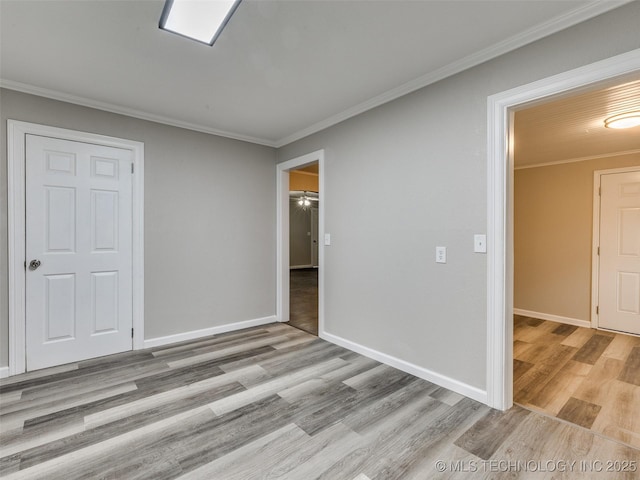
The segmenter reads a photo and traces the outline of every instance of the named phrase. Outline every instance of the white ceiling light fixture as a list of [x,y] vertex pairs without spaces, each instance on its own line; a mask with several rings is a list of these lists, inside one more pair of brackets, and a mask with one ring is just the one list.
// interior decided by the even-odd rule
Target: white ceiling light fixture
[[605,119],[604,123],[606,128],[620,129],[624,129],[629,128],[640,126],[640,111],[633,111],[635,112],[630,112],[613,116]]
[[167,0],[160,19],[159,28],[208,45],[213,45],[242,0]]

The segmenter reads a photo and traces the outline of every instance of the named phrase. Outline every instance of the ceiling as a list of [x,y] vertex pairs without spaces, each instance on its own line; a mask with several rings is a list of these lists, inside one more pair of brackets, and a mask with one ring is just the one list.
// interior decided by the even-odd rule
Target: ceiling
[[485,0],[457,1],[295,1],[243,0],[213,48],[157,29],[164,2],[160,0],[0,1],[0,86],[124,114],[267,145],[280,146],[513,49],[624,4],[629,0],[614,0],[606,2],[562,0],[549,1]]
[[316,162],[312,164],[305,167],[295,169],[293,171],[309,173],[310,174],[314,174],[318,175],[319,173],[319,164],[320,163]]
[[580,92],[518,111],[515,115],[514,132],[515,155],[514,160],[516,168],[617,154],[628,152],[640,153],[640,127],[625,129],[612,129],[604,127],[604,120],[610,116],[640,110],[640,72],[613,85],[601,86],[592,90]]

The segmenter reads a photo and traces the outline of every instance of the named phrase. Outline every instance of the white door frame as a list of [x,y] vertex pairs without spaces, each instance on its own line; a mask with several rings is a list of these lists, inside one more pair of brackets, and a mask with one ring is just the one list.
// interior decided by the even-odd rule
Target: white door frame
[[289,250],[289,171],[317,162],[319,167],[319,179],[318,234],[318,328],[319,336],[324,337],[324,250],[324,215],[325,207],[324,184],[324,150],[320,150],[288,160],[277,165],[277,227],[276,302],[276,317],[279,322],[289,322],[289,305],[290,297],[289,274],[290,267]]
[[133,349],[143,349],[144,337],[144,143],[140,142],[13,120],[7,120],[8,202],[8,246],[9,328],[9,376],[26,372],[25,328],[26,324],[26,299],[25,244],[26,238],[25,211],[25,155],[26,135],[31,134],[87,143],[91,143],[130,150],[132,154],[135,173],[132,180],[132,250],[133,326],[134,330]]
[[602,176],[609,174],[636,172],[640,171],[640,166],[635,166],[631,167],[626,167],[611,169],[594,171],[593,211],[592,260],[592,283],[591,306],[591,328],[599,328],[599,316],[596,308],[599,303],[599,276],[600,258],[598,252],[600,233],[600,206],[601,200],[600,191]]
[[593,84],[640,71],[640,48],[623,54],[503,92],[488,97],[488,133],[487,152],[488,156],[487,245],[487,405],[504,411],[513,405],[513,184],[513,115],[517,108],[540,101],[551,96],[561,95]]

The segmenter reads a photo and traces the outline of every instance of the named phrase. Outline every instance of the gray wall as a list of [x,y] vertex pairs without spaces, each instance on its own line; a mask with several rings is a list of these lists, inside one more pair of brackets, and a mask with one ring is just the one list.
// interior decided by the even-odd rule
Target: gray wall
[[[326,164],[326,231],[332,233],[332,245],[326,248],[326,329],[334,334],[480,388],[485,388],[486,338],[486,256],[472,253],[473,234],[486,231],[486,96],[640,47],[637,25],[640,14],[640,2],[635,2],[406,96],[278,150],[280,162],[324,147]],[[145,198],[146,202],[146,337],[150,338],[274,314],[275,305],[275,197],[274,150],[2,90],[2,150],[0,176],[0,365],[7,364],[6,207],[6,118],[10,118],[144,141],[146,146]],[[435,245],[448,245],[448,264],[434,264]],[[252,191],[250,198],[272,198],[272,202],[252,201],[237,191]]]
[[6,90],[0,90],[0,104],[2,152],[0,159],[0,310],[0,367],[8,364],[7,215],[6,119],[14,119],[145,142],[145,335],[147,339],[274,315],[275,307],[275,149],[158,124]]
[[[413,93],[278,150],[278,161],[284,161],[320,149],[325,149],[325,231],[332,234],[332,245],[325,248],[325,325],[328,332],[484,390],[486,383],[486,256],[473,253],[473,233],[486,232],[487,96],[640,47],[638,29],[640,2],[635,2]],[[434,264],[435,245],[448,246],[448,264]]]

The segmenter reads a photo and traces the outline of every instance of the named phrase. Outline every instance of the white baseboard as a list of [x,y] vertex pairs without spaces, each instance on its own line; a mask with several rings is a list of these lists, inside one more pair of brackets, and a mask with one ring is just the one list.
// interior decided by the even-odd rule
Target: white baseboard
[[0,378],[5,378],[9,377],[9,367],[7,366],[5,367],[0,367]]
[[390,366],[448,389],[482,403],[487,404],[488,399],[486,391],[480,389],[438,373],[381,352],[372,349],[335,335],[325,332],[320,332],[320,337],[323,339]]
[[550,314],[548,314],[515,308],[513,310],[514,314],[538,319],[545,320],[577,326],[587,328],[592,328],[591,322],[584,320]]
[[196,339],[221,333],[253,327],[276,322],[276,315],[266,317],[217,326],[213,327],[166,336],[149,339],[144,340],[144,348],[149,348]]

